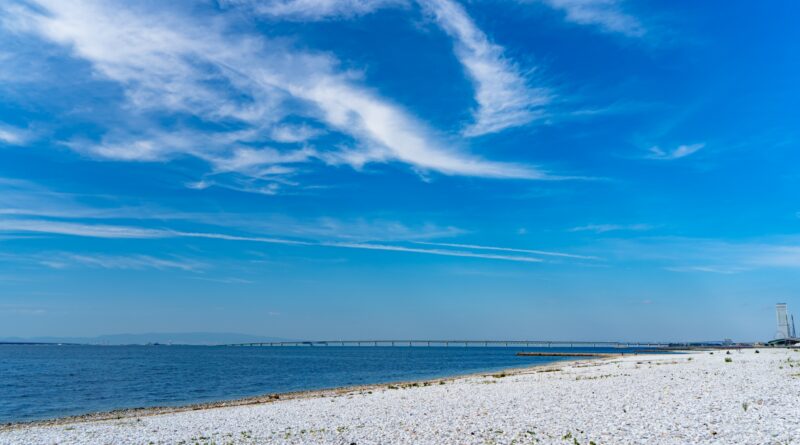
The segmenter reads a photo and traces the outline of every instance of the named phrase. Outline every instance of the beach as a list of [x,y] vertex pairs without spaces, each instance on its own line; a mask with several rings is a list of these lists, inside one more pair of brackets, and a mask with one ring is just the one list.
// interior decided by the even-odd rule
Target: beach
[[288,397],[255,399],[228,406],[210,406],[168,410],[137,410],[98,420],[76,419],[4,426],[0,430],[0,444],[299,444],[598,444],[800,444],[800,352],[793,349],[742,349],[625,356],[573,361],[519,370],[403,384],[378,385],[334,391],[323,391]]

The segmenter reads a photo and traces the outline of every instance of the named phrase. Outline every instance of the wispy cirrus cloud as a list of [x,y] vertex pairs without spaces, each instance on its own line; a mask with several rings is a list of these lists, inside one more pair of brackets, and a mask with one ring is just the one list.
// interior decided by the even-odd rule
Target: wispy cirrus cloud
[[560,252],[526,249],[492,246],[468,244],[431,242],[417,241],[417,244],[429,245],[445,247],[464,248],[468,249],[497,251],[506,252],[522,253],[545,256],[559,257],[576,259],[595,260],[600,259],[595,256],[578,255]]
[[[334,55],[296,49],[285,41],[272,39],[245,30],[228,16],[210,18],[170,4],[154,11],[137,4],[111,2],[91,3],[69,1],[34,0],[35,8],[12,2],[0,8],[7,31],[36,37],[67,49],[74,58],[88,62],[98,78],[117,83],[125,93],[125,103],[119,105],[120,122],[131,121],[137,125],[114,125],[98,142],[89,138],[66,141],[69,147],[90,156],[112,160],[163,162],[184,155],[202,158],[216,169],[272,182],[276,176],[295,174],[289,164],[319,160],[330,165],[345,164],[359,169],[367,164],[401,162],[420,170],[445,174],[500,178],[547,179],[549,174],[529,165],[485,160],[449,143],[434,130],[363,84],[363,74],[341,69]],[[291,144],[304,143],[313,135],[288,129],[285,121],[291,117],[293,122],[306,120],[328,131],[325,148],[297,147]],[[191,116],[215,125],[166,127],[159,124],[165,117]],[[276,165],[285,170],[275,174]]]
[[800,268],[800,242],[790,245],[768,246],[762,246],[762,248],[755,251],[748,258],[748,262],[751,264],[764,267],[783,267]]
[[647,224],[589,224],[587,225],[574,227],[567,230],[570,232],[588,232],[601,233],[623,231],[645,231],[653,229],[654,226]]
[[32,137],[32,133],[29,129],[16,127],[0,123],[0,145],[6,144],[7,145],[25,145]]
[[674,160],[683,158],[692,155],[705,147],[705,143],[694,143],[696,144],[681,145],[671,150],[664,150],[658,146],[654,146],[649,149],[646,158],[660,160]]
[[729,266],[707,265],[694,265],[692,266],[674,266],[664,268],[667,270],[675,272],[690,273],[694,272],[699,273],[708,273],[726,275],[730,275],[740,273],[749,269],[739,266]]
[[277,142],[288,143],[306,142],[322,134],[324,132],[318,128],[312,127],[306,124],[294,125],[290,124],[274,126],[271,132],[271,138]]
[[[475,122],[463,130],[465,135],[472,136],[498,132],[510,127],[524,125],[542,116],[544,106],[552,100],[552,94],[547,89],[529,87],[527,77],[505,53],[503,47],[491,41],[478,27],[460,3],[452,0],[416,0],[422,8],[454,41],[455,53],[475,87],[475,99],[478,106],[474,114]],[[321,20],[348,19],[389,7],[406,6],[411,2],[404,0],[280,0],[261,2],[249,0],[229,0],[228,4],[232,6],[245,6],[257,14],[283,20],[317,21]]]
[[222,5],[229,7],[245,7],[262,16],[277,18],[284,20],[311,21],[350,18],[366,15],[386,7],[400,6],[408,4],[407,0],[265,0],[261,1],[253,0],[221,0]]
[[781,237],[775,236],[762,239],[737,241],[702,238],[678,237],[648,237],[624,239],[610,239],[599,243],[595,248],[604,253],[614,262],[623,263],[632,262],[639,265],[647,265],[669,271],[683,273],[703,273],[723,275],[738,274],[767,269],[776,270],[791,270],[800,268],[800,240],[796,237]]
[[639,19],[625,11],[622,0],[519,0],[526,3],[534,1],[540,1],[552,8],[561,11],[565,14],[565,20],[572,23],[583,25],[595,26],[606,32],[621,34],[628,37],[642,37],[646,35],[647,29]]
[[[609,265],[633,262],[675,272],[692,273],[734,274],[763,269],[788,270],[800,268],[800,243],[796,238],[733,242],[695,238],[651,238],[606,240],[587,249],[598,254],[590,255],[506,247],[426,241],[400,241],[396,242],[350,241],[345,238],[286,238],[257,235],[135,227],[122,225],[94,224],[67,221],[3,219],[0,223],[0,233],[29,233],[109,239],[154,239],[191,238],[246,243],[283,245],[304,248],[310,247],[409,253],[438,256],[471,258],[528,263],[543,263],[550,257],[578,260],[597,260],[601,258]],[[170,258],[144,258],[131,256],[126,260],[103,255],[66,258],[88,266],[114,268],[174,268],[186,270],[202,268],[198,263],[182,263],[178,259],[173,265]],[[56,258],[50,267],[65,266],[65,262]]]
[[35,257],[38,263],[51,268],[60,269],[65,269],[79,266],[104,269],[135,270],[144,270],[148,269],[165,270],[173,269],[190,272],[195,272],[207,266],[199,262],[182,258],[162,258],[149,255],[122,255],[90,254],[79,254],[63,252],[57,252]]
[[96,238],[119,239],[137,239],[160,238],[168,236],[168,232],[162,230],[128,226],[97,224],[89,224],[64,221],[21,219],[0,219],[0,231],[4,232],[27,233],[41,233],[63,235],[82,236]]
[[[5,223],[7,229],[24,226],[31,220],[28,232],[33,232],[39,227],[37,221],[50,221],[50,229],[78,235],[81,225],[70,225],[76,223],[128,220],[135,220],[142,225],[185,224],[219,227],[252,233],[270,233],[290,237],[353,241],[407,241],[454,237],[466,233],[463,229],[450,225],[443,225],[417,218],[414,224],[394,219],[361,216],[355,218],[324,216],[299,218],[275,213],[249,212],[199,211],[185,212],[137,202],[129,206],[123,198],[103,195],[86,195],[56,191],[29,181],[0,177],[0,227]],[[163,236],[160,230],[135,227],[130,236],[142,237],[148,234],[155,238]],[[125,232],[108,231],[109,237],[124,236]],[[102,224],[97,226],[99,234],[104,232]]]
[[[341,241],[333,239],[323,240],[294,239],[221,233],[181,231],[177,230],[133,227],[121,225],[95,224],[63,221],[20,219],[0,219],[0,232],[21,233],[35,233],[109,239],[113,238],[126,239],[192,238],[229,241],[296,246],[367,250],[413,253],[440,256],[459,257],[498,260],[531,263],[539,263],[545,261],[541,258],[529,255],[498,254],[481,252],[487,248],[470,248],[466,246],[461,250],[432,248],[422,248],[399,244]],[[523,249],[516,252],[507,248],[508,253],[524,253]]]
[[495,133],[508,128],[527,124],[543,115],[543,107],[551,101],[552,93],[545,88],[529,86],[527,77],[505,53],[504,47],[492,42],[478,27],[460,4],[451,0],[419,0],[422,7],[454,41],[455,53],[476,88],[475,97],[478,107],[474,114],[475,122],[464,130],[466,136],[477,136],[490,133]]
[[281,218],[247,224],[250,230],[256,229],[260,231],[288,233],[297,237],[307,237],[319,239],[333,239],[362,242],[371,241],[415,241],[438,238],[451,238],[467,232],[459,227],[429,223],[418,223],[412,225],[393,220],[359,218],[349,219],[322,217],[301,223]]
[[519,262],[539,263],[543,261],[541,258],[530,257],[482,253],[463,250],[425,249],[405,246],[365,243],[327,243],[326,246],[355,249],[376,250],[416,253],[443,256],[463,257],[500,260]]

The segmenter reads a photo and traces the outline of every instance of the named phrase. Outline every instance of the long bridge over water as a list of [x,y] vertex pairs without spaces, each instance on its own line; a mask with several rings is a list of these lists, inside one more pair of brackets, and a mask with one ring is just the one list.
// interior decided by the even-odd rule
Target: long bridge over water
[[674,343],[652,342],[627,342],[605,341],[554,341],[532,340],[421,340],[399,340],[332,340],[310,341],[285,341],[240,343],[226,345],[240,347],[280,347],[284,346],[299,347],[347,346],[351,347],[368,346],[374,347],[381,346],[430,347],[452,347],[540,347],[575,348],[579,347],[590,348],[663,348],[678,345]]

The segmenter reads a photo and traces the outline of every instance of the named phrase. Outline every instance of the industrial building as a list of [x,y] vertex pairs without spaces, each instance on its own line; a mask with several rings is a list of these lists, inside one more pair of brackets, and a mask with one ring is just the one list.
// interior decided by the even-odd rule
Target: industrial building
[[777,330],[774,339],[767,343],[773,345],[791,345],[800,342],[796,335],[795,325],[793,315],[788,315],[787,304],[785,303],[778,303],[776,306],[776,310]]

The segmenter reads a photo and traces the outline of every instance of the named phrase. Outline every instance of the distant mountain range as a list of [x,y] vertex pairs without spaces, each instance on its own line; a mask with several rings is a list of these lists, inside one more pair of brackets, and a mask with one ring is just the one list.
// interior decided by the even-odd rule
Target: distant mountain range
[[28,338],[16,337],[0,337],[0,343],[72,343],[102,345],[139,345],[156,343],[165,344],[198,345],[215,345],[237,343],[264,342],[294,341],[291,339],[235,333],[205,332],[184,332],[180,333],[153,333],[131,334],[119,334],[103,335],[95,337],[32,337]]

